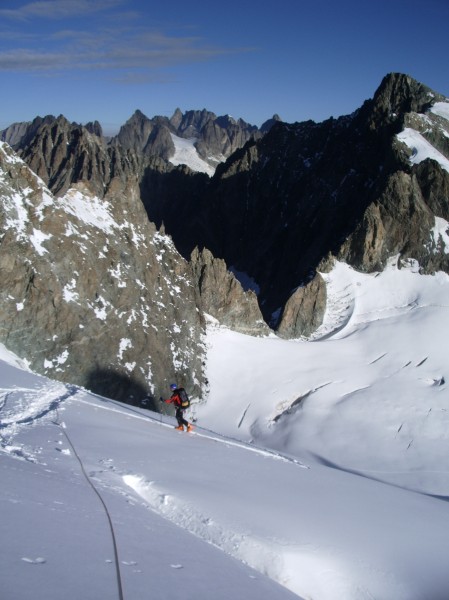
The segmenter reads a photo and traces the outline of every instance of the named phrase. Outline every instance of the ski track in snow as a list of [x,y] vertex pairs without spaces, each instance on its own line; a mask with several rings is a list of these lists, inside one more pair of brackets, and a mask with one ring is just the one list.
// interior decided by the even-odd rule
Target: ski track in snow
[[[0,452],[4,452],[14,457],[32,462],[38,462],[39,449],[32,449],[15,443],[14,438],[26,427],[32,426],[37,422],[46,418],[53,419],[55,411],[76,394],[78,390],[77,386],[61,384],[55,381],[38,388],[0,388]],[[16,394],[24,399],[21,402],[12,402]],[[67,453],[59,448],[60,452]],[[9,408],[10,403],[12,408]]]
[[[299,460],[276,451],[256,446],[250,444],[232,437],[219,434],[194,424],[194,430],[188,434],[205,438],[209,440],[229,446],[233,446],[276,460],[292,463],[303,469],[309,469],[310,467]],[[149,412],[149,415],[144,415],[140,412],[133,410],[133,407],[125,407],[114,400],[107,398],[106,403],[118,404],[116,407],[106,406],[102,403],[93,405],[92,402],[87,402],[81,399],[76,399],[78,402],[99,408],[125,414],[129,417],[144,420],[148,420],[155,424],[169,429],[173,429],[173,424],[164,422],[151,414],[158,414]]]
[[[84,404],[105,410],[121,413],[133,418],[150,421],[162,427],[172,428],[172,424],[168,424],[149,414],[145,415],[129,406],[123,405],[111,399],[101,399],[96,404],[76,397],[77,392],[83,392],[82,388],[73,385],[53,382],[38,389],[26,388],[0,388],[0,408],[1,412],[0,429],[1,440],[0,451],[10,452],[12,440],[19,432],[23,426],[28,426],[47,417],[54,419],[54,413],[63,406],[65,401],[71,399]],[[196,425],[192,434],[220,443],[230,446],[234,446],[277,460],[294,463],[297,467],[308,469],[309,467],[297,459],[269,449],[254,446],[234,438],[219,435],[212,431]],[[6,406],[10,395],[20,391],[25,393],[26,402],[19,404],[14,410],[8,411]],[[27,458],[35,461],[35,457],[30,454]]]
[[[257,539],[250,534],[236,531],[220,523],[179,498],[158,488],[155,483],[135,474],[123,473],[114,465],[114,460],[105,458],[101,461],[103,468],[85,473],[83,464],[74,447],[73,449],[87,480],[104,503],[101,491],[111,487],[118,494],[127,496],[126,489],[129,488],[143,500],[144,506],[177,526],[273,579],[282,582],[284,546],[274,540]],[[160,421],[156,416],[143,414],[133,408],[108,399],[88,401],[76,396],[78,391],[82,394],[83,390],[74,386],[52,383],[37,389],[22,388],[27,400],[26,404],[8,412],[0,425],[0,450],[15,458],[37,462],[36,453],[29,449],[13,445],[13,440],[23,427],[29,427],[46,418],[51,418],[51,422],[65,430],[65,424],[59,421],[58,412],[67,400],[122,414],[130,418],[149,421],[154,425],[172,430],[174,425]],[[285,461],[305,469],[310,468],[298,460],[267,449],[255,447],[250,444],[228,437],[223,437],[211,431],[197,427],[194,432],[187,434],[201,437],[217,443],[233,446],[275,460]],[[0,410],[4,411],[9,395],[17,392],[17,388],[2,388],[0,392],[1,403]],[[47,562],[46,558],[22,556],[20,560],[31,565],[43,565]],[[106,472],[118,476],[125,484],[125,488],[117,484],[112,484],[101,475]],[[72,454],[69,448],[56,447],[55,451],[68,455]],[[121,560],[121,564],[134,567],[138,562]],[[183,564],[170,564],[172,569],[183,569]],[[58,444],[64,444],[59,439]],[[69,444],[73,442],[68,438]]]

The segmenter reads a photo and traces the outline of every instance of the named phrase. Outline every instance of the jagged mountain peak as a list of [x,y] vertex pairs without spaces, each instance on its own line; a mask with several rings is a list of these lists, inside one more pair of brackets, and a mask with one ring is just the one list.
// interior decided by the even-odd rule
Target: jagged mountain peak
[[406,74],[400,73],[390,73],[385,76],[375,93],[371,103],[374,118],[376,121],[383,120],[393,121],[398,115],[411,112],[424,113],[437,101],[444,101],[445,97]]
[[90,122],[85,125],[86,130],[90,133],[99,137],[103,137],[103,131],[100,123],[96,120],[94,122]]
[[262,125],[260,129],[261,129],[261,131],[265,133],[269,131],[275,124],[282,121],[278,114],[274,114],[271,119],[266,120]]
[[143,122],[150,121],[150,118],[143,113],[140,109],[136,109],[129,119],[125,122],[125,126],[126,125]]

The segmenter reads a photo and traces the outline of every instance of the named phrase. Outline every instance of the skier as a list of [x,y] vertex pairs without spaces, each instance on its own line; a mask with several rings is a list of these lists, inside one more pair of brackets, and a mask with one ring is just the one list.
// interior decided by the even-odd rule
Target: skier
[[[172,390],[172,394],[170,398],[163,401],[166,403],[172,403],[176,408],[176,413],[175,415],[178,423],[177,430],[183,431],[185,425],[187,432],[192,431],[192,426],[189,422],[184,419],[184,411],[182,395],[187,398],[184,388],[180,388],[175,384],[171,384],[170,389]],[[187,406],[190,404],[187,400]]]

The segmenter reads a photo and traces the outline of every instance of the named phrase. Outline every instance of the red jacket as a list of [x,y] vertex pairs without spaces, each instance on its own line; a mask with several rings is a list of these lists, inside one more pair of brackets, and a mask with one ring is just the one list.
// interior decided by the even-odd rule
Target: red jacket
[[179,392],[176,390],[175,390],[170,398],[165,400],[165,403],[172,403],[176,406],[181,407],[181,400],[179,396]]

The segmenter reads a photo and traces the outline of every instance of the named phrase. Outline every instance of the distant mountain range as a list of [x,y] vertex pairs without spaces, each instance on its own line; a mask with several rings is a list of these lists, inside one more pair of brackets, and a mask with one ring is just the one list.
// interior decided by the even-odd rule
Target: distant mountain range
[[34,370],[130,402],[148,387],[156,398],[170,378],[193,379],[199,396],[206,390],[202,336],[204,320],[211,317],[230,327],[253,335],[273,331],[287,339],[311,335],[321,324],[326,307],[326,284],[321,276],[337,259],[365,272],[381,271],[389,258],[418,261],[422,272],[449,271],[449,99],[404,74],[387,74],[375,94],[351,115],[321,122],[283,123],[276,115],[259,129],[232,117],[219,117],[207,111],[175,112],[171,118],[147,117],[137,110],[115,137],[106,140],[97,122],[82,126],[59,116],[38,117],[30,123],[16,123],[1,132],[0,165],[0,216],[2,291],[0,341],[32,364]]
[[[0,132],[0,138],[21,154],[33,168],[40,170],[43,179],[59,192],[70,184],[86,177],[86,173],[77,171],[74,164],[71,169],[60,153],[47,153],[63,142],[70,144],[74,162],[79,162],[80,157],[75,158],[78,152],[87,154],[91,162],[95,162],[94,154],[107,160],[105,154],[112,160],[132,152],[143,162],[152,158],[158,158],[175,165],[180,164],[183,157],[194,171],[203,171],[212,176],[217,165],[225,160],[235,151],[251,139],[259,139],[280,119],[276,114],[259,128],[240,119],[236,120],[227,115],[219,117],[207,110],[182,112],[177,108],[171,118],[157,116],[150,119],[138,109],[120,129],[116,137],[104,138],[101,126],[97,121],[83,125],[68,122],[63,116],[36,117],[32,122],[15,123]],[[51,183],[52,176],[61,166],[63,161],[65,175],[56,184]],[[104,179],[105,172],[95,174]]]

